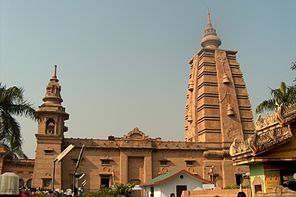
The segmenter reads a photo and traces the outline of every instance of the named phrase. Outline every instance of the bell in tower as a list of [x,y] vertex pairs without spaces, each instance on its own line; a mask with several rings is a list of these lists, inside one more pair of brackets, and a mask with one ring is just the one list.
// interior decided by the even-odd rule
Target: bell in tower
[[226,73],[225,75],[224,73],[223,78],[223,83],[225,84],[229,84],[230,82],[229,78]]

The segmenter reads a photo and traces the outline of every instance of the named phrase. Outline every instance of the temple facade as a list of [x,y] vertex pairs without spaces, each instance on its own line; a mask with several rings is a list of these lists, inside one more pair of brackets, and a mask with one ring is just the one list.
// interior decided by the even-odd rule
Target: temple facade
[[[64,122],[70,118],[62,104],[61,90],[55,65],[53,74],[46,88],[45,96],[42,104],[37,111],[38,117],[38,130],[36,136],[36,152],[34,164],[28,167],[28,173],[31,177],[27,177],[25,181],[32,180],[32,186],[51,189],[54,183],[54,188],[64,189],[71,188],[76,184],[87,192],[97,191],[103,186],[109,187],[116,183],[124,183],[132,182],[136,184],[142,184],[163,173],[184,170],[210,181],[218,187],[224,187],[231,184],[240,184],[242,175],[250,171],[247,166],[234,166],[229,151],[230,146],[234,139],[244,140],[254,132],[254,126],[250,103],[247,91],[239,65],[236,59],[236,51],[220,49],[221,42],[212,23],[209,14],[208,21],[201,43],[201,49],[189,62],[191,68],[186,99],[185,130],[185,139],[181,141],[165,141],[160,138],[151,138],[138,128],[134,128],[122,137],[108,136],[104,139],[93,139],[65,138],[64,133],[69,131]],[[75,146],[62,160],[55,159],[70,145]],[[2,158],[2,174],[4,171],[6,163]],[[83,150],[82,158],[78,160],[81,150]]]

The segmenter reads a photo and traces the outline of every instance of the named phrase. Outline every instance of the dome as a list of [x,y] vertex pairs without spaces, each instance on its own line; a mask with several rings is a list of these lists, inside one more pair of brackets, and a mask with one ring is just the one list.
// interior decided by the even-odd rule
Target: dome
[[209,14],[208,12],[208,23],[204,31],[204,35],[201,41],[201,46],[205,48],[213,48],[213,49],[217,48],[221,45],[221,41],[219,37],[217,35],[216,30],[213,26],[211,22],[210,12]]
[[219,37],[216,35],[208,35],[204,37],[203,38],[201,42],[201,46],[203,47],[210,48],[217,48],[221,45],[221,41]]

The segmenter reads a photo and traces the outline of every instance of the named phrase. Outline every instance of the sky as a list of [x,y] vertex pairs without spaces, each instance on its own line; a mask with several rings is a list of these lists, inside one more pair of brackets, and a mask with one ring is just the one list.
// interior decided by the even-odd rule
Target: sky
[[[278,88],[281,81],[285,81],[288,85],[292,85],[296,74],[290,68],[292,62],[296,60],[296,1],[254,0],[247,1],[239,0],[215,1],[188,0],[184,1],[178,0],[87,0],[54,0],[50,1],[28,0],[24,1],[10,0],[0,0],[0,82],[8,87],[13,86],[23,87],[25,96],[36,108],[41,105],[47,84],[52,75],[54,63],[58,65],[57,75],[62,89],[63,104],[71,118],[65,123],[69,130],[64,137],[83,138],[106,138],[110,135],[121,137],[136,127],[150,137],[160,137],[164,140],[184,140],[184,122],[186,91],[190,68],[188,60],[201,49],[200,43],[207,20],[207,14],[210,9],[213,24],[222,42],[221,49],[238,50],[237,58],[240,64],[248,90],[253,110],[262,101],[269,98],[269,88]],[[23,138],[23,150],[30,158],[34,158],[36,145],[37,122],[24,118],[16,117],[20,124]]]

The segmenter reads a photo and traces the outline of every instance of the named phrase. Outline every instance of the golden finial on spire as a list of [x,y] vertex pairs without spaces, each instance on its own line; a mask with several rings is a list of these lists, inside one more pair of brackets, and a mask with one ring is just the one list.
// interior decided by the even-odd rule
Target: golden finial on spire
[[57,65],[54,65],[54,70],[52,78],[55,79],[57,79],[56,73],[57,67]]

